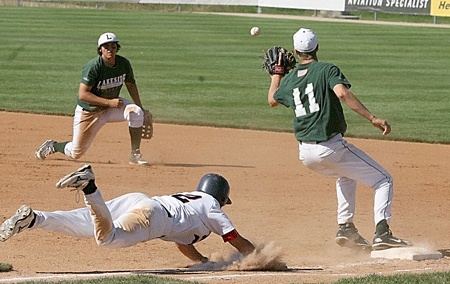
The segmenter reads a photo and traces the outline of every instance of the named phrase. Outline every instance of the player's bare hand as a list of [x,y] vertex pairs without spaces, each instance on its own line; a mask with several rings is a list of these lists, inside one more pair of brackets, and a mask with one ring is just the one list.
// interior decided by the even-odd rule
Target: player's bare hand
[[389,134],[391,132],[391,128],[390,124],[386,121],[382,119],[375,117],[371,122],[374,126],[378,128],[384,133],[381,134],[385,135]]
[[120,98],[116,98],[114,99],[110,99],[108,103],[108,106],[112,108],[120,108],[122,107],[124,103],[123,102]]

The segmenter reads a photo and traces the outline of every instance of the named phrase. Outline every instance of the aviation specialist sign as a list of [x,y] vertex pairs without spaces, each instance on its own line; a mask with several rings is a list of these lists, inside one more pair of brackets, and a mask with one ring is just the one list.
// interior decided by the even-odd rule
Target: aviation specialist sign
[[375,12],[394,13],[415,14],[419,14],[430,15],[431,0],[346,0],[345,10],[350,11],[370,11]]

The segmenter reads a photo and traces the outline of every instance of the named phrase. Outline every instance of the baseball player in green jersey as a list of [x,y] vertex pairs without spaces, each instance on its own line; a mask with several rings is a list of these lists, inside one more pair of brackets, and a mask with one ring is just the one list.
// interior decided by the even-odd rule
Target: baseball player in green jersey
[[[141,156],[140,149],[144,112],[130,62],[124,57],[117,54],[121,47],[115,33],[103,33],[98,40],[98,55],[87,63],[83,68],[73,123],[73,136],[72,141],[58,142],[51,140],[47,140],[35,151],[35,158],[43,160],[55,152],[60,152],[74,159],[80,158],[89,148],[98,132],[106,123],[127,121],[131,140],[131,153],[129,163],[139,165],[148,165],[147,161]],[[120,97],[120,92],[123,85],[125,85],[134,103]]]
[[[294,130],[296,138],[299,142],[299,159],[308,168],[324,175],[336,178],[336,185],[338,205],[337,218],[339,228],[336,238],[337,244],[342,246],[372,250],[377,250],[412,245],[409,241],[394,237],[389,227],[393,194],[393,178],[383,167],[362,151],[346,141],[343,137],[347,127],[342,107],[341,101],[351,109],[367,120],[385,135],[390,134],[391,128],[387,121],[373,115],[349,89],[351,85],[338,67],[330,63],[318,62],[317,52],[319,48],[318,40],[313,30],[302,28],[293,35],[293,43],[295,52],[300,60],[300,64],[285,76],[276,74],[271,76],[271,82],[268,93],[268,102],[271,108],[281,104],[292,109],[294,114]],[[353,222],[355,211],[357,181],[373,189],[374,193],[374,220],[376,227],[372,245],[359,234]]]

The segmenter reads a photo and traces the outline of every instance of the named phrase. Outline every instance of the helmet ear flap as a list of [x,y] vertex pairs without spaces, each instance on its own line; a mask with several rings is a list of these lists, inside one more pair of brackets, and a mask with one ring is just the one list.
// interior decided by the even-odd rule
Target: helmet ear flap
[[227,204],[231,204],[231,199],[229,199],[229,194],[230,188],[227,180],[222,176],[218,174],[210,173],[203,176],[200,181],[198,185],[197,190],[198,191],[204,192],[214,197],[219,203],[221,207]]

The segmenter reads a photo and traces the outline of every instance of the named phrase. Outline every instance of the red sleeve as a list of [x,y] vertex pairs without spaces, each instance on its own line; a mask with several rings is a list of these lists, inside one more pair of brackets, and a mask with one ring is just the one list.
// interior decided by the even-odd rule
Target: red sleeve
[[236,239],[238,236],[239,235],[236,229],[235,229],[230,232],[222,236],[224,242],[228,242],[228,241]]

